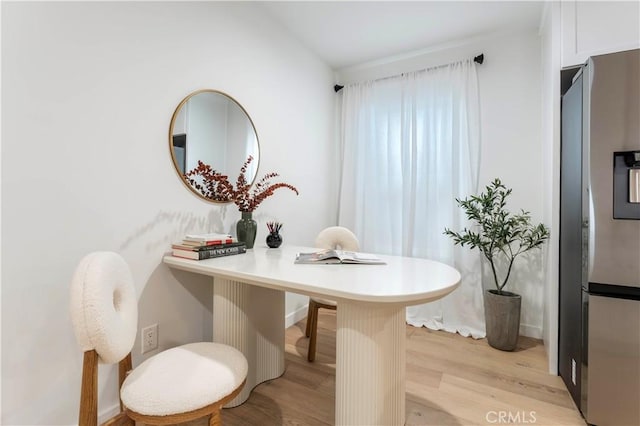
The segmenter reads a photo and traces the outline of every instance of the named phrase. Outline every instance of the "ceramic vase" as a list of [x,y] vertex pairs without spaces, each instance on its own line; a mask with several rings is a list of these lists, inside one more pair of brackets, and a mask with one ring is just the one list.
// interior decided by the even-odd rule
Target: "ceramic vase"
[[257,223],[252,217],[252,212],[241,212],[241,219],[237,222],[236,226],[236,230],[237,238],[239,242],[244,242],[247,249],[252,249],[254,245],[255,240],[257,231]]
[[282,236],[277,232],[272,232],[267,236],[266,241],[268,247],[273,248],[278,248],[282,243]]

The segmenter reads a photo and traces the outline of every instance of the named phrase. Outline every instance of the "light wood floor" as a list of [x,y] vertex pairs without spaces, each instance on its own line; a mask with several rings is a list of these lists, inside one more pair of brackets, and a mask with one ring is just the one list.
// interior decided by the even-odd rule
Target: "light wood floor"
[[[475,340],[455,334],[407,326],[406,411],[407,425],[482,425],[519,424],[552,426],[585,424],[560,378],[547,373],[546,355],[541,341],[522,337],[515,352],[502,352],[489,347],[485,339]],[[333,425],[334,415],[335,361],[335,339],[336,319],[334,311],[320,310],[317,359],[313,364],[306,361],[308,340],[304,335],[304,320],[286,330],[286,368],[283,377],[258,385],[253,391],[248,401],[238,407],[222,410],[224,426],[317,425]],[[192,425],[206,425],[203,420]]]

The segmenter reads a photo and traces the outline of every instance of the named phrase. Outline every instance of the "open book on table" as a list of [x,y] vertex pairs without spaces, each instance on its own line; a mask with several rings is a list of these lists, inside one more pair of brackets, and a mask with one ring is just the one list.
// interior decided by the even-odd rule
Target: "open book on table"
[[340,250],[327,249],[308,253],[298,253],[294,263],[303,264],[386,264],[383,260],[371,254]]

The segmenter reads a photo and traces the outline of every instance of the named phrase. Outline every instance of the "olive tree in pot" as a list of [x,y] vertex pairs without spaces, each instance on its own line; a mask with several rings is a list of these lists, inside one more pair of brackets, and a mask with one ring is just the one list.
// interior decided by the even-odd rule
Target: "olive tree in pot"
[[[463,246],[467,245],[472,249],[479,249],[488,261],[496,288],[484,290],[484,302],[487,340],[492,347],[510,352],[516,348],[519,333],[521,300],[520,295],[504,290],[509,280],[515,259],[520,255],[532,249],[540,247],[549,236],[549,230],[543,224],[533,225],[529,212],[522,210],[517,215],[506,210],[506,201],[512,190],[505,187],[497,177],[480,195],[469,197],[463,200],[456,199],[457,204],[462,208],[468,219],[478,225],[472,229],[465,228],[459,233],[446,228],[444,233],[453,238],[454,243]],[[504,265],[505,273],[499,274],[498,265]]]

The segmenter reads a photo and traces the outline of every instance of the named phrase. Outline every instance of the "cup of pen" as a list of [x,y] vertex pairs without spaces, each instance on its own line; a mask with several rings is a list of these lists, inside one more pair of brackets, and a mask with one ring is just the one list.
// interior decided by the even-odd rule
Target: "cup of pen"
[[268,226],[269,233],[266,239],[266,242],[269,248],[278,248],[282,243],[282,237],[280,234],[280,229],[282,228],[282,224],[278,222],[267,222],[267,228]]

